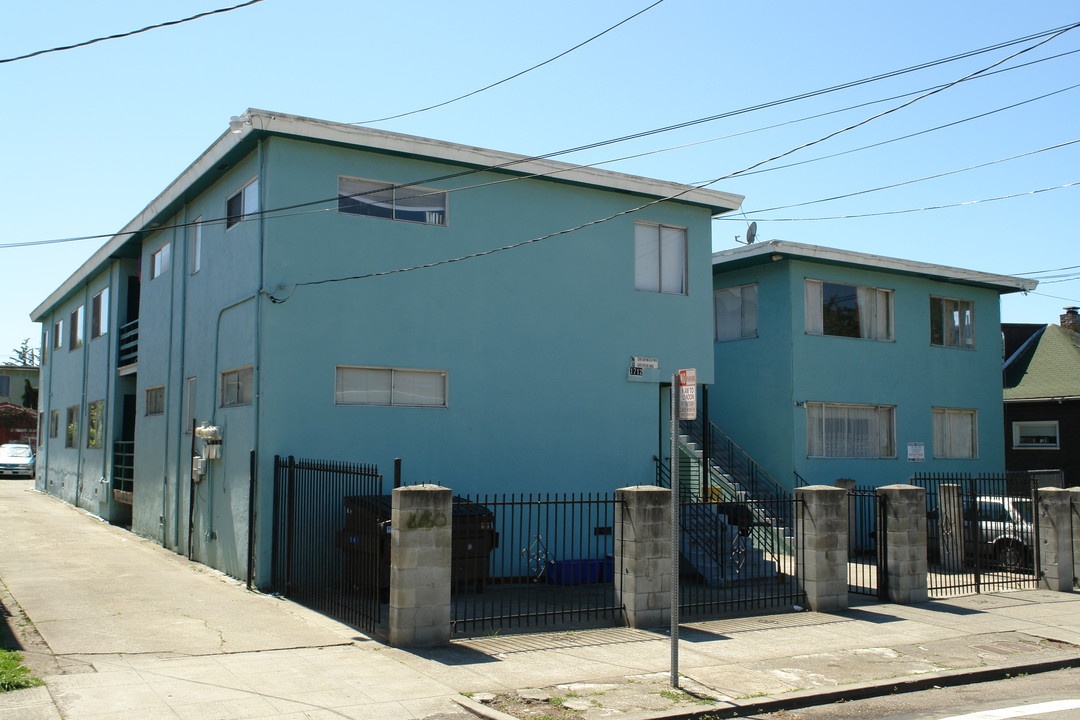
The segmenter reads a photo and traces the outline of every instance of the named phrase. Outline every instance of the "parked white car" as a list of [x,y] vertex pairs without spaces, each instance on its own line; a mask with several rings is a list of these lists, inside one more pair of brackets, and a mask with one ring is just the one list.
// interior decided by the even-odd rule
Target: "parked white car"
[[0,448],[0,477],[16,477],[35,478],[35,456],[32,446],[25,444],[2,444]]

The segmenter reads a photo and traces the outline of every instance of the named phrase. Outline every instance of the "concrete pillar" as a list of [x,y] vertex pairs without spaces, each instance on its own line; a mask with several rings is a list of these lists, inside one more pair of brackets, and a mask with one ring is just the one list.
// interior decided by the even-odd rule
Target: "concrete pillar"
[[390,644],[397,647],[438,645],[449,643],[451,627],[451,589],[452,493],[450,489],[432,485],[417,485],[394,489],[392,495],[389,636]]
[[940,563],[943,570],[951,572],[959,572],[964,568],[964,551],[965,553],[962,486],[958,484],[941,484],[939,488],[938,495],[939,503],[938,510],[937,545],[940,556]]
[[616,498],[620,507],[615,526],[615,543],[614,578],[616,598],[623,606],[627,625],[634,628],[658,627],[669,624],[673,583],[671,553],[671,510],[672,494],[670,490],[653,486],[635,486],[616,490]]
[[819,485],[795,488],[795,495],[799,501],[796,511],[796,536],[802,544],[802,566],[803,586],[810,609],[820,612],[840,611],[848,608],[848,493],[844,489]]
[[856,485],[856,480],[851,478],[839,478],[835,480],[835,486],[842,489],[849,491],[855,489]]
[[899,484],[877,488],[879,497],[883,496],[886,504],[884,539],[886,543],[885,560],[887,564],[887,597],[890,602],[904,604],[928,601],[927,521],[924,489],[915,486]]
[[1072,513],[1071,502],[1073,494],[1069,489],[1049,488],[1039,488],[1038,495],[1037,519],[1039,532],[1041,571],[1041,584],[1044,588],[1057,591],[1071,592],[1074,585],[1074,570]]

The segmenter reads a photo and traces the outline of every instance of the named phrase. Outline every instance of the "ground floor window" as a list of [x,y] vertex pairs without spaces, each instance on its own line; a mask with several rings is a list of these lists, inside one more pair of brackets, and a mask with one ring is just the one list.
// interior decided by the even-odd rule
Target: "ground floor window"
[[404,369],[399,368],[337,366],[334,402],[339,405],[358,405],[436,407],[447,407],[447,372],[443,370]]
[[1059,430],[1057,421],[1018,421],[1012,423],[1013,443],[1013,448],[1059,449]]
[[251,366],[221,372],[220,407],[231,407],[253,404],[253,370]]
[[103,399],[88,403],[87,444],[87,448],[99,448],[103,446],[104,412],[105,401]]
[[973,409],[951,408],[933,408],[933,434],[934,442],[933,453],[935,458],[973,459],[978,457],[977,434],[977,411]]
[[896,458],[895,429],[895,406],[807,402],[807,456],[813,458]]
[[65,448],[76,448],[79,435],[78,422],[80,406],[76,405],[67,408],[66,419],[66,425]]
[[49,438],[57,438],[58,436],[59,410],[50,410],[49,429]]
[[160,415],[164,413],[165,395],[165,389],[163,385],[146,389],[145,402],[145,415]]

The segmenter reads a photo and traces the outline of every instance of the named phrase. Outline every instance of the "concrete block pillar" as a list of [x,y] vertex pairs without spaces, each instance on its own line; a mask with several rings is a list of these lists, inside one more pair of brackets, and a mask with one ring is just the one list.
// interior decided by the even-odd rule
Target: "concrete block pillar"
[[886,503],[884,540],[887,544],[885,558],[887,565],[888,600],[893,603],[906,604],[928,601],[927,518],[925,500],[925,490],[919,487],[899,484],[880,487],[877,491]]
[[1072,509],[1072,500],[1074,493],[1067,489],[1047,487],[1038,489],[1038,499],[1037,518],[1039,534],[1042,587],[1056,591],[1071,592],[1074,585],[1074,571]]
[[941,564],[943,569],[950,572],[959,572],[964,568],[964,551],[965,553],[962,487],[958,484],[941,484],[939,488],[939,496],[937,538]]
[[820,612],[840,611],[848,608],[848,491],[842,488],[816,485],[794,489],[798,502],[796,512],[796,536],[802,542],[802,568],[803,586],[810,609]]
[[1074,570],[1074,586],[1080,587],[1080,487],[1070,487],[1071,503],[1072,547]]
[[389,635],[390,644],[396,647],[441,645],[449,642],[451,627],[451,574],[452,494],[450,489],[432,485],[417,485],[394,489],[392,494]]
[[635,628],[657,627],[669,624],[673,584],[671,553],[671,527],[672,494],[670,490],[653,486],[637,486],[616,490],[616,497],[620,508],[615,526],[614,582],[617,600],[623,605],[627,626]]

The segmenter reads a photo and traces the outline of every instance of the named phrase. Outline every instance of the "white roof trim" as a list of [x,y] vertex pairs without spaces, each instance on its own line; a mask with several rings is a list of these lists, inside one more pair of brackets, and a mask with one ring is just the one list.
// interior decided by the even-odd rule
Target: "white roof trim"
[[239,128],[241,132],[226,131],[194,162],[141,212],[100,248],[58,288],[30,314],[36,322],[74,290],[97,273],[105,261],[127,241],[132,233],[148,229],[148,223],[165,208],[177,200],[205,173],[214,167],[253,130],[369,148],[483,167],[513,164],[507,172],[553,176],[560,180],[654,197],[678,196],[676,200],[710,207],[715,215],[738,209],[744,196],[632,175],[548,160],[531,160],[524,156],[375,129],[256,109],[249,109],[231,125]]
[[1037,280],[987,273],[966,269],[845,250],[778,240],[764,242],[717,252],[712,255],[714,267],[735,260],[779,253],[790,257],[866,266],[871,269],[929,276],[962,283],[989,285],[1011,288],[1015,291],[1033,291],[1038,285]]

